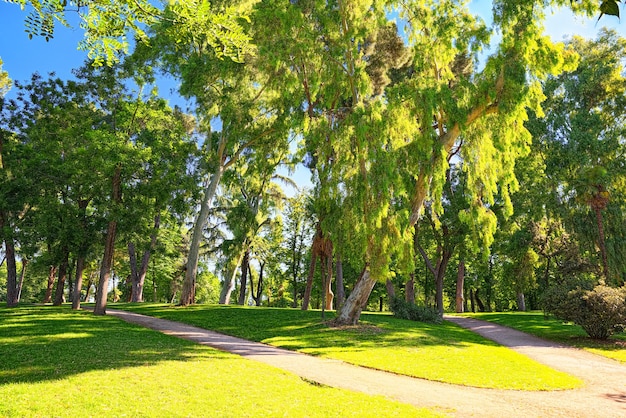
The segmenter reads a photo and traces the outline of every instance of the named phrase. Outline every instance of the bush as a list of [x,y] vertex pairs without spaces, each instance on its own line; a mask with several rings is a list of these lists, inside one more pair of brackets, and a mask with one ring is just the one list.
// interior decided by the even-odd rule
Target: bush
[[405,319],[422,322],[441,323],[442,319],[439,315],[437,311],[431,308],[410,303],[399,297],[395,297],[391,299],[390,308],[396,318]]
[[563,320],[570,321],[581,326],[590,337],[596,339],[606,339],[614,333],[623,331],[626,326],[626,287],[614,288],[604,285],[599,285],[590,290],[579,284],[573,288],[566,284],[551,288],[545,293],[543,303],[545,312]]

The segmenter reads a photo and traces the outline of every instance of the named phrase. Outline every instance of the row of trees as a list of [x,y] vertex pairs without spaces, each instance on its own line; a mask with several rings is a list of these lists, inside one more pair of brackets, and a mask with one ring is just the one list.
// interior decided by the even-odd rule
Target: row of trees
[[[127,283],[131,283],[130,300],[141,301],[151,259],[170,268],[155,271],[170,277],[170,292],[181,305],[193,304],[203,284],[216,280],[199,272],[215,271],[222,281],[219,302],[229,304],[231,292],[238,287],[238,303],[279,299],[308,308],[317,261],[321,290],[318,300],[324,309],[338,308],[338,324],[356,323],[377,282],[387,282],[387,293],[403,292],[410,301],[421,288],[424,300],[443,313],[446,294],[459,310],[469,308],[524,309],[529,294],[533,306],[542,290],[570,275],[623,284],[623,188],[622,75],[623,41],[607,31],[594,43],[575,38],[569,45],[555,44],[542,34],[543,2],[495,2],[491,28],[457,1],[407,1],[390,4],[366,1],[321,2],[300,0],[231,4],[230,16],[248,16],[232,30],[243,30],[250,41],[239,49],[215,35],[215,20],[177,4],[167,7],[123,67],[82,68],[73,82],[35,77],[27,84],[16,83],[17,99],[3,103],[2,123],[3,193],[2,223],[8,267],[7,301],[15,305],[20,286],[11,252],[17,241],[22,265],[46,258],[50,279],[58,275],[56,303],[60,303],[69,266],[74,264],[73,303],[80,301],[82,272],[89,259],[99,273],[95,313],[104,313],[115,249],[128,251]],[[168,106],[161,98],[143,92],[153,79],[152,69],[167,72],[181,80],[180,93],[192,102],[194,118]],[[311,169],[314,186],[306,204],[301,196],[288,201],[279,187],[277,169],[300,161]],[[390,5],[403,20],[402,31],[388,15]],[[589,1],[571,4],[572,9],[591,10]],[[455,280],[446,279],[455,264]],[[310,275],[302,284],[307,261]]]

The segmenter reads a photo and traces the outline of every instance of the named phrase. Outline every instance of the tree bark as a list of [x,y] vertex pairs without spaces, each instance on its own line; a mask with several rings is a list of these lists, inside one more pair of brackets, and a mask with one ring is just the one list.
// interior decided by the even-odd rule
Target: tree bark
[[5,236],[4,240],[5,246],[5,255],[7,266],[7,307],[16,307],[18,304],[17,277],[15,246],[12,234],[7,232],[8,227],[5,213],[0,213],[0,230]]
[[354,288],[348,297],[343,307],[334,322],[337,325],[355,325],[358,323],[362,309],[366,306],[370,295],[373,288],[376,283],[375,279],[371,277],[370,272],[367,266],[362,273]]
[[324,294],[324,306],[326,310],[333,310],[333,304],[334,294],[332,291],[332,255],[326,255],[320,259],[321,264],[323,280]]
[[415,275],[416,274],[412,273],[410,275],[410,279],[406,282],[405,287],[405,300],[411,304],[415,304]]
[[208,186],[205,192],[200,206],[200,210],[194,224],[185,274],[182,292],[179,305],[186,306],[195,302],[195,291],[197,270],[199,259],[200,244],[202,240],[204,229],[208,220],[208,216],[211,204],[222,176],[224,172],[225,168],[221,160],[217,171],[212,175]]
[[[144,286],[150,259],[151,253],[156,247],[158,232],[160,225],[160,212],[154,217],[154,225],[149,248],[145,250],[141,261],[141,265],[137,267],[137,261],[134,244],[130,242],[128,245],[130,262],[131,276],[131,302],[144,302],[143,294]],[[131,253],[131,245],[132,247],[132,256]]]
[[239,305],[244,305],[246,301],[247,286],[246,286],[248,278],[250,253],[249,249],[245,249],[243,259],[241,263],[241,275],[238,302]]
[[64,247],[62,253],[62,259],[59,267],[58,274],[59,272],[57,283],[54,301],[52,306],[60,306],[65,300],[64,293],[65,285],[67,278],[69,262],[69,251],[67,247]]
[[520,291],[518,291],[516,297],[517,301],[517,305],[518,311],[524,312],[526,309],[525,297],[524,292]]
[[230,304],[230,300],[232,292],[235,288],[236,274],[239,266],[243,257],[243,253],[239,253],[241,254],[236,258],[236,261],[231,270],[226,271],[226,275],[224,279],[225,280],[222,287],[220,295],[219,304],[223,304],[226,305]]
[[312,289],[313,280],[316,266],[317,259],[317,255],[312,251],[311,255],[311,259],[308,273],[305,291],[303,297],[301,310],[308,310],[309,306]]
[[27,259],[23,258],[22,261],[22,266],[19,281],[17,288],[17,300],[18,304],[20,302],[22,290],[26,272],[26,268],[28,263]]
[[84,268],[85,264],[85,258],[81,256],[77,260],[76,266],[75,281],[74,292],[72,302],[72,309],[76,310],[80,309],[81,297],[83,277]]
[[465,263],[463,259],[461,259],[458,266],[457,282],[456,287],[456,312],[460,313],[464,312],[464,290],[465,268]]
[[[94,315],[106,315],[106,308],[108,292],[108,283],[110,278],[113,261],[115,243],[117,227],[117,219],[111,219],[108,224],[107,229],[104,252],[100,270],[100,275],[97,288],[95,305],[94,310]],[[118,163],[112,181],[112,201],[115,206],[121,204],[121,167]]]
[[343,267],[341,257],[338,253],[336,261],[336,307],[339,312],[345,302],[345,290],[343,276]]
[[396,296],[395,286],[394,286],[393,282],[389,279],[387,279],[385,284],[388,296],[389,301],[393,300]]
[[54,285],[56,279],[57,267],[52,265],[50,265],[48,270],[48,274],[47,287],[43,303],[51,303],[52,301],[52,293]]

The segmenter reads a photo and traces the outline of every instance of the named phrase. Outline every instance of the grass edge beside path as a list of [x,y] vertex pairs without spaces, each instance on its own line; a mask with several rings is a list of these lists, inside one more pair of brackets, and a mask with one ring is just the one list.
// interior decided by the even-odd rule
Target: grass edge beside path
[[85,415],[153,417],[166,416],[221,416],[225,417],[272,416],[342,417],[418,416],[431,417],[442,416],[426,408],[418,408],[382,397],[310,384],[294,375],[270,366],[131,324],[116,318],[46,306],[11,309],[0,309],[0,389],[0,416],[31,417],[49,416],[70,417]]
[[594,340],[588,337],[581,327],[572,323],[545,316],[542,311],[534,311],[522,312],[513,311],[509,312],[495,312],[452,314],[491,322],[509,327],[538,337],[547,340],[582,349],[626,364],[626,333],[614,335],[607,341]]
[[[385,314],[363,313],[360,325],[339,330],[327,327],[321,320],[319,311],[215,305],[195,305],[184,308],[161,304],[116,304],[109,307],[181,322],[230,335],[279,347],[314,355],[341,360],[357,365],[440,382],[485,388],[523,390],[564,390],[582,386],[583,382],[579,379],[546,366],[451,323],[445,322],[441,325],[432,325],[397,319]],[[327,320],[333,317],[333,312],[326,312]]]

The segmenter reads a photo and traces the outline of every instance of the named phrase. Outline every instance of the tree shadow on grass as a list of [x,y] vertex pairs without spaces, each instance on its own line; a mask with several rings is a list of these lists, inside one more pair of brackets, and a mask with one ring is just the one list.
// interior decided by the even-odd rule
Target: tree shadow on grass
[[84,312],[73,312],[66,308],[37,307],[9,310],[0,308],[0,385],[21,382],[37,382],[60,379],[73,375],[95,370],[106,370],[151,365],[164,361],[190,361],[202,354],[205,358],[209,354],[217,358],[225,358],[228,354],[215,351],[214,353],[201,346],[134,325],[128,324],[116,318],[97,316]]

